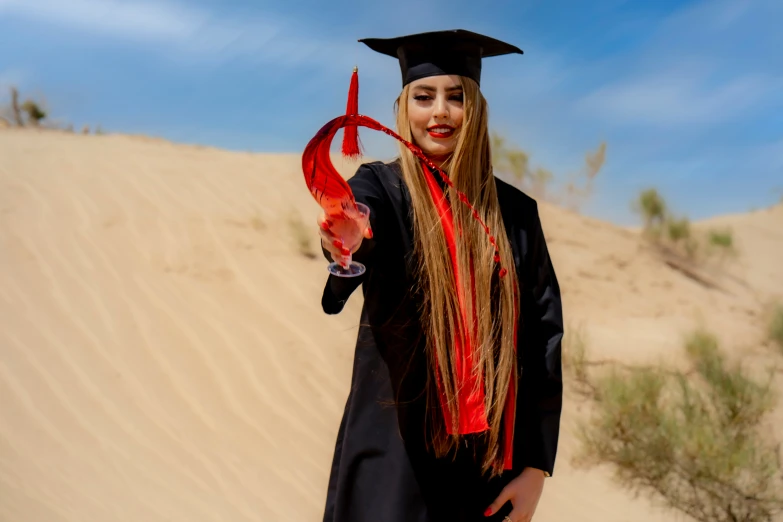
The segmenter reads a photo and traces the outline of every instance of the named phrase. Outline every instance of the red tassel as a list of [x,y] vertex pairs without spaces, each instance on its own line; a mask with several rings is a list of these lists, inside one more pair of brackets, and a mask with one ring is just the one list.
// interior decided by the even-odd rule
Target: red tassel
[[[355,159],[361,156],[358,135],[358,125],[346,125],[344,128],[344,134],[342,146],[342,153],[344,157]],[[346,115],[350,116],[358,114],[358,68],[354,67],[353,73],[351,79],[347,104]]]

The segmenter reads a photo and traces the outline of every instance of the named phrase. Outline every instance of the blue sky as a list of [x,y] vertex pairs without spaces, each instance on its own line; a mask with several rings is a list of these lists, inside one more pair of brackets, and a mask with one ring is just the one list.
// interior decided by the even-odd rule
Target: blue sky
[[[101,126],[109,132],[142,133],[237,150],[299,153],[322,124],[343,112],[352,66],[360,66],[360,111],[393,127],[392,103],[401,88],[398,62],[373,52],[355,40],[364,37],[388,37],[433,30],[463,28],[490,35],[520,46],[526,54],[492,58],[484,61],[481,87],[490,104],[490,126],[529,153],[533,164],[551,169],[560,180],[581,169],[585,154],[607,141],[607,161],[585,213],[622,224],[637,223],[629,203],[642,188],[657,186],[674,209],[695,219],[770,205],[783,195],[783,51],[783,4],[780,0],[638,1],[609,0],[579,1],[550,0],[478,2],[429,0],[386,2],[355,1],[171,0],[0,0],[0,103],[7,101],[7,85],[15,84],[27,95],[44,97],[53,120]],[[366,129],[361,135],[369,156],[389,158],[396,150],[392,139]]]

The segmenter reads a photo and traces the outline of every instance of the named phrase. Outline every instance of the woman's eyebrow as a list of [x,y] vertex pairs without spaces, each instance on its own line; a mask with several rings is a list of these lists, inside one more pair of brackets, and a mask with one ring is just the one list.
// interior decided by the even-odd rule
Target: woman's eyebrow
[[[419,89],[430,92],[436,92],[437,88],[427,85],[419,85],[414,88]],[[458,85],[454,85],[454,86],[449,87],[445,90],[448,92],[459,91],[463,91],[462,86]]]

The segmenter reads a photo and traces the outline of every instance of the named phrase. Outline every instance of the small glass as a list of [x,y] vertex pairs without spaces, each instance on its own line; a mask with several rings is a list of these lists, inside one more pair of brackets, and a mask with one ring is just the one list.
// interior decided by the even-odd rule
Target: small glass
[[[333,216],[328,217],[333,224],[330,230],[337,238],[341,240],[345,248],[352,251],[358,247],[364,239],[364,232],[369,225],[370,209],[366,205],[357,202],[356,205],[358,212],[355,210],[346,216],[344,215],[338,218]],[[346,264],[342,265],[337,262],[333,262],[328,265],[328,269],[330,273],[338,277],[355,277],[361,275],[366,271],[366,267],[362,264],[352,260],[352,255],[349,253],[346,257],[347,259]]]

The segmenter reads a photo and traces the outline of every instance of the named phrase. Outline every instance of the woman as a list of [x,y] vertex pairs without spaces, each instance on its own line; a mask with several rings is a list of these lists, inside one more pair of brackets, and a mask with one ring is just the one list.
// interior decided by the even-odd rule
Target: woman
[[[349,182],[357,201],[370,207],[370,224],[359,247],[352,252],[345,249],[348,239],[333,234],[334,222],[320,215],[319,224],[325,257],[344,264],[350,256],[367,267],[365,274],[351,278],[329,276],[321,303],[326,314],[339,313],[352,292],[361,284],[364,301],[354,360],[352,384],[337,438],[324,515],[324,522],[421,522],[497,520],[524,522],[531,520],[545,483],[554,468],[562,400],[560,354],[563,323],[559,288],[545,242],[535,201],[492,175],[486,103],[479,89],[481,58],[523,51],[497,40],[462,30],[411,35],[399,38],[361,40],[372,49],[399,59],[404,87],[396,103],[398,134],[421,148],[432,162],[449,176],[446,181],[403,146],[396,162],[363,164]],[[484,223],[496,239],[490,241]]]

